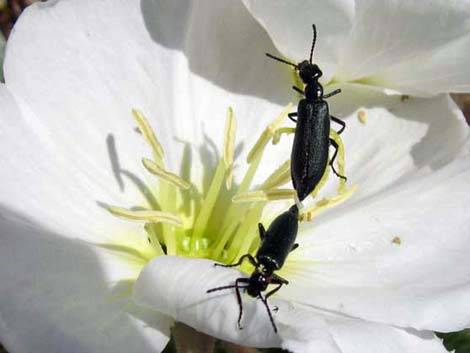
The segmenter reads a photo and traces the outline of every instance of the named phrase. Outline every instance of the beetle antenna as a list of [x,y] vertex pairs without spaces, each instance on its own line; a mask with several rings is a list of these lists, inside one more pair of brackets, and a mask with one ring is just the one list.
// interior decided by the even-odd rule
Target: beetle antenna
[[313,31],[313,39],[310,53],[310,57],[309,61],[311,65],[312,62],[312,58],[315,45],[317,36],[317,33],[315,24],[312,25]]
[[298,68],[296,64],[289,62],[281,58],[280,58],[268,53],[265,53],[267,57],[268,56],[270,58],[285,64],[293,66],[294,68]]
[[207,290],[206,293],[209,293],[222,290],[227,289],[235,288],[238,287],[234,284],[235,285],[230,285],[218,287]]

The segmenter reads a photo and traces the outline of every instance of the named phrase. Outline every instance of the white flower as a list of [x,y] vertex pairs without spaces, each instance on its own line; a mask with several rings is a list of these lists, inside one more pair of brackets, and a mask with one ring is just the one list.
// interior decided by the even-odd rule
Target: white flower
[[[211,266],[214,261],[161,255],[159,245],[149,240],[142,223],[131,223],[110,215],[105,205],[150,207],[149,198],[156,194],[163,209],[183,219],[183,230],[165,228],[161,233],[169,254],[223,259],[224,255],[208,256],[224,222],[255,225],[262,214],[235,212],[229,217],[226,207],[232,195],[220,184],[218,202],[199,240],[193,244],[192,224],[209,192],[217,159],[213,146],[223,146],[226,107],[233,106],[238,122],[236,142],[241,144],[235,158],[233,191],[248,170],[242,163],[264,127],[282,110],[289,98],[292,75],[267,60],[262,53],[274,50],[268,36],[239,2],[94,1],[65,0],[32,5],[19,20],[8,44],[5,66],[6,84],[0,87],[1,200],[0,237],[0,340],[10,352],[152,352],[164,349],[175,319],[223,339],[254,346],[283,346],[295,351],[324,352],[441,352],[445,350],[429,331],[455,330],[468,326],[468,213],[466,183],[468,174],[467,131],[461,113],[445,95],[432,100],[413,98],[407,101],[362,89],[350,89],[330,101],[337,116],[350,116],[345,137],[348,182],[360,187],[350,200],[302,225],[299,235],[300,248],[290,255],[281,273],[290,281],[270,303],[280,308],[275,318],[280,334],[275,336],[263,305],[245,297],[244,330],[237,330],[238,305],[232,291],[207,296],[205,290],[231,282],[240,272]],[[152,154],[144,139],[135,132],[131,109],[144,111],[165,152],[165,168],[193,183],[198,190],[179,209],[178,198],[156,187],[156,179],[142,167],[141,158]],[[280,146],[268,146],[252,185],[257,185],[289,156],[289,140],[283,137]],[[251,228],[224,247],[232,258],[254,249],[257,233]],[[267,208],[261,219],[267,225],[276,212],[285,209],[285,201]],[[326,195],[336,194],[337,181],[332,178],[322,191]],[[356,118],[356,107],[363,106],[369,119],[365,125]],[[141,274],[134,291],[137,307],[130,299],[134,280]]]
[[307,57],[308,51],[312,36],[311,25],[316,24],[319,36],[313,58],[323,70],[325,82],[342,84],[346,82],[368,86],[372,88],[385,88],[416,96],[427,96],[439,93],[458,92],[468,92],[470,88],[470,69],[467,63],[470,52],[470,7],[468,1],[458,1],[434,0],[430,1],[352,0],[319,1],[311,0],[301,2],[276,0],[243,0],[248,9],[267,31],[278,49],[287,57],[298,61]]

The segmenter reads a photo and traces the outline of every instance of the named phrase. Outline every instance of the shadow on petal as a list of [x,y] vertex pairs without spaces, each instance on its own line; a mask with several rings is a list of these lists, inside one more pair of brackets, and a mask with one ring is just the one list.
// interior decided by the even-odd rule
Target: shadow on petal
[[0,291],[0,338],[7,349],[11,351],[38,352],[113,352],[156,352],[164,348],[168,341],[171,319],[157,313],[142,312],[133,305],[124,288],[112,288],[109,281],[118,281],[122,264],[118,264],[118,259],[82,242],[68,239],[52,233],[3,208],[0,213],[0,280],[2,284]]
[[196,74],[203,77],[228,91],[260,97],[282,105],[286,105],[286,97],[290,97],[291,70],[282,69],[269,65],[264,53],[268,51],[277,53],[270,38],[263,28],[255,20],[240,1],[223,0],[215,2],[206,0],[195,2],[188,2],[184,0],[178,0],[170,2],[164,1],[141,0],[141,9],[147,30],[153,41],[165,47],[182,51],[188,60],[190,70]]

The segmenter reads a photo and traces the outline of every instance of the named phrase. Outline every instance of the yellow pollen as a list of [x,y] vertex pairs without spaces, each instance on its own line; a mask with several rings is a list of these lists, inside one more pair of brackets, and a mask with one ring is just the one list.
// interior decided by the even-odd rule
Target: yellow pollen
[[401,245],[401,238],[399,236],[395,236],[392,240],[392,243],[399,245]]
[[174,225],[179,226],[183,225],[181,218],[176,215],[170,213],[157,211],[153,210],[131,210],[115,206],[108,206],[107,209],[111,214],[131,220],[144,221],[148,221],[154,223],[165,223]]
[[224,152],[223,154],[225,166],[226,181],[226,185],[227,191],[231,189],[233,175],[232,174],[235,145],[236,125],[236,121],[231,107],[228,108],[225,130]]
[[368,120],[368,116],[366,111],[364,110],[359,110],[357,114],[358,119],[362,124],[366,124]]
[[142,162],[144,166],[149,172],[178,187],[185,190],[190,188],[191,184],[177,176],[177,175],[172,173],[165,170],[152,160],[143,157]]

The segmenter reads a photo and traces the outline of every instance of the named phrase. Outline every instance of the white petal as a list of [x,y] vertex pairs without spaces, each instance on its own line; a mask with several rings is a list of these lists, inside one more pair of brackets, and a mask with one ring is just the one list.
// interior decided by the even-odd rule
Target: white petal
[[107,255],[84,243],[67,239],[60,235],[54,234],[34,225],[8,221],[4,217],[12,218],[3,209],[0,221],[0,280],[2,284],[0,290],[0,340],[9,352],[42,353],[57,353],[70,352],[74,353],[159,352],[166,346],[169,338],[169,328],[172,323],[172,319],[157,313],[150,314],[135,307],[129,299],[132,282],[133,271],[123,260]]
[[284,55],[297,61],[308,57],[311,40],[311,24],[316,23],[318,30],[318,38],[314,57],[326,75],[326,82],[334,76],[335,81],[358,81],[362,83],[397,89],[403,93],[423,96],[452,91],[464,92],[470,89],[467,60],[468,54],[468,34],[470,30],[469,7],[467,2],[451,2],[443,0],[437,0],[430,2],[402,2],[389,0],[327,1],[296,2],[292,1],[272,2],[244,0],[244,3],[257,20],[264,26],[278,48]]
[[[220,291],[207,294],[207,289],[233,284],[235,279],[247,276],[234,269],[215,267],[213,261],[202,259],[188,259],[169,256],[162,256],[151,261],[142,271],[134,287],[134,299],[137,304],[154,309],[192,327],[197,330],[221,339],[247,346],[262,347],[279,347],[280,343],[279,337],[274,333],[265,307],[262,302],[243,294],[243,309],[242,330],[238,329],[237,324],[239,309],[234,289]],[[270,301],[271,307],[278,305],[281,312],[286,303],[277,301]],[[275,320],[277,313],[273,313]]]
[[464,155],[428,176],[415,178],[401,182],[376,196],[372,196],[348,208],[344,208],[328,219],[317,219],[306,233],[299,236],[300,247],[290,257],[283,275],[291,282],[280,295],[306,304],[365,319],[405,327],[412,327],[419,330],[454,331],[470,326],[470,270],[468,254],[470,250],[470,225],[468,217],[470,210],[470,196],[468,180],[470,176],[469,156],[467,151]]
[[[356,4],[356,15],[354,21],[354,26],[343,52],[341,65],[343,72],[339,73],[340,77],[346,80],[356,80],[365,78],[418,56],[427,52],[431,52],[437,48],[443,49],[446,44],[468,33],[470,29],[470,9],[467,2],[451,2],[443,0],[435,0],[430,3],[418,2],[401,2],[385,0],[381,1],[367,0],[358,0]],[[441,92],[437,90],[433,93]],[[432,60],[432,57],[426,59]]]
[[[345,120],[347,126],[341,136],[344,142],[347,183],[349,186],[358,185],[358,190],[350,200],[341,207],[347,208],[364,199],[377,195],[390,188],[413,178],[422,178],[447,165],[461,153],[468,141],[470,131],[462,113],[449,96],[442,95],[431,99],[411,98],[402,102],[400,96],[387,96],[381,92],[355,86],[343,85],[343,93],[332,99],[330,103],[332,114]],[[335,195],[338,179],[332,176],[323,195]],[[365,113],[368,121],[364,124],[358,120],[358,112]],[[332,127],[336,129],[338,125],[333,123]]]
[[[0,130],[0,158],[2,162],[2,169],[0,186],[1,202],[4,207],[22,215],[26,219],[39,224],[52,231],[65,236],[96,242],[117,242],[125,235],[129,241],[140,241],[146,238],[141,225],[123,221],[109,214],[102,204],[127,205],[133,206],[146,204],[143,195],[132,181],[122,176],[122,191],[116,176],[121,173],[113,168],[110,155],[106,164],[100,165],[99,158],[92,158],[100,153],[108,154],[105,138],[100,149],[93,154],[84,152],[80,147],[70,141],[61,141],[62,135],[58,134],[51,138],[49,129],[29,110],[20,108],[5,86],[0,85],[0,99],[2,107],[0,114],[1,125]],[[88,136],[80,136],[84,142]],[[140,176],[135,177],[145,180],[145,176]]]
[[401,329],[390,326],[348,318],[323,312],[316,311],[303,306],[296,306],[289,315],[287,319],[285,314],[279,316],[280,327],[288,326],[291,331],[281,331],[283,340],[282,347],[296,353],[330,353],[374,353],[378,352],[385,353],[417,353],[421,352],[434,353],[443,353],[447,352],[439,339],[431,332],[420,332],[409,329]]
[[263,26],[269,34],[278,50],[285,56],[296,63],[309,58],[312,39],[312,24],[316,24],[318,35],[314,55],[314,61],[319,64],[324,74],[324,78],[327,82],[334,72],[339,59],[339,46],[347,37],[352,27],[355,11],[355,5],[353,0],[317,1],[313,0],[298,2],[278,0],[274,1],[242,0],[252,14]]
[[343,353],[330,331],[330,325],[326,316],[305,306],[291,305],[285,312],[281,312],[278,318],[280,331],[280,336],[282,340],[282,348],[286,349],[292,352],[299,353],[305,352],[312,353]]
[[470,55],[470,35],[467,35],[452,41],[445,45],[423,53],[411,59],[399,64],[386,69],[380,73],[374,76],[377,81],[387,82],[387,86],[389,87],[408,94],[424,96],[434,94],[438,92],[470,92],[470,69],[468,63],[468,58]]
[[[191,173],[199,177],[202,169],[197,164],[199,160],[210,167],[216,156],[212,146],[222,146],[226,110],[231,105],[239,122],[238,138],[248,138],[244,146],[246,152],[256,137],[252,132],[261,130],[268,120],[275,118],[279,104],[284,105],[291,90],[285,83],[289,77],[267,67],[264,52],[272,49],[271,40],[240,2],[226,0],[215,4],[211,1],[198,2],[181,0],[168,3],[164,1],[108,0],[99,2],[88,0],[78,3],[68,0],[45,4],[36,4],[27,9],[16,25],[8,47],[5,68],[6,82],[16,96],[20,96],[53,132],[53,139],[59,133],[64,141],[76,141],[83,153],[91,153],[103,163],[108,162],[104,140],[109,133],[115,136],[120,158],[127,165],[136,158],[134,143],[128,141],[134,125],[130,116],[131,108],[139,108],[147,115],[166,151],[170,168],[177,172],[185,144],[192,146],[193,162]],[[87,135],[86,145],[76,140]]]

